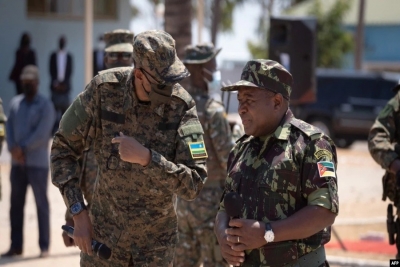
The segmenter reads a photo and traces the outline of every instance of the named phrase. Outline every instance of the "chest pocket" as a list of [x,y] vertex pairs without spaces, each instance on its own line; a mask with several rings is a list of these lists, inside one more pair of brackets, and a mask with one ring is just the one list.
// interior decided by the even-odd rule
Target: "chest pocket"
[[259,176],[258,185],[258,220],[262,220],[266,217],[270,221],[280,220],[288,217],[295,212],[296,203],[296,199],[299,194],[298,190],[298,186],[300,182],[300,175],[298,170],[286,167],[291,166],[291,162],[284,162],[289,164],[280,165],[266,171],[261,178]]

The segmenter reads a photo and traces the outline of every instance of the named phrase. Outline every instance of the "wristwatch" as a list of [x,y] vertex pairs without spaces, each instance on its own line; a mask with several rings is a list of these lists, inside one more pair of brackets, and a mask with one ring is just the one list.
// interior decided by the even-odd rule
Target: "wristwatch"
[[82,202],[78,202],[71,205],[70,210],[71,215],[74,216],[80,214],[82,211],[87,209],[85,204]]
[[274,240],[274,234],[272,230],[271,224],[268,221],[265,225],[265,231],[264,238],[267,242],[268,243],[273,242]]

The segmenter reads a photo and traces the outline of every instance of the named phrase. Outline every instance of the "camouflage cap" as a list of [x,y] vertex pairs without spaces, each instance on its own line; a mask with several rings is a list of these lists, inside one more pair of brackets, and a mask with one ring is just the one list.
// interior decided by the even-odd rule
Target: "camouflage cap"
[[188,64],[202,64],[207,62],[214,58],[221,50],[223,48],[216,49],[212,43],[202,43],[204,44],[199,44],[195,46],[191,45],[186,46],[185,49],[185,56],[182,62]]
[[289,99],[292,90],[291,85],[292,87],[293,80],[292,76],[282,65],[275,61],[272,60],[258,59],[248,61],[243,70],[241,76],[241,80],[233,84],[221,88],[222,91],[235,91],[239,89],[237,88],[242,86],[251,87],[256,87],[265,89],[269,90],[273,92],[282,94],[286,99]]
[[39,80],[39,72],[38,68],[34,65],[26,65],[22,70],[20,77],[21,80]]
[[134,51],[133,57],[135,62],[135,67],[139,67],[143,68],[151,74],[161,83],[168,85],[174,84],[191,75],[184,65],[176,55],[175,42],[171,35],[164,31],[160,30],[150,30],[140,33],[134,37],[133,47]]
[[132,53],[133,51],[133,39],[134,35],[132,31],[122,29],[118,29],[113,31],[105,33],[104,36],[104,41],[106,45],[105,52],[127,52]]

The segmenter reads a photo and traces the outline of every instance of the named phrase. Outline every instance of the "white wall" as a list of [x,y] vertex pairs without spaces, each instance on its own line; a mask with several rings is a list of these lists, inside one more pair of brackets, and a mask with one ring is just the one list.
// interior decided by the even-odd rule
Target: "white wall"
[[[31,46],[36,50],[37,61],[40,72],[40,92],[49,97],[49,59],[51,52],[58,48],[58,40],[61,35],[65,35],[67,39],[67,50],[73,55],[73,63],[72,88],[71,97],[72,99],[85,88],[84,79],[84,28],[83,19],[77,20],[66,20],[46,18],[28,18],[26,14],[26,0],[0,1],[0,96],[3,100],[4,107],[8,114],[8,103],[15,94],[15,85],[7,79],[14,63],[15,53],[19,44],[22,33],[26,31],[30,33],[32,41]],[[129,1],[125,0],[118,0],[118,13],[117,20],[112,21],[108,20],[101,21],[95,20],[93,25],[93,46],[97,43],[98,36],[103,33],[115,29],[120,28],[129,29],[131,16],[131,10]]]

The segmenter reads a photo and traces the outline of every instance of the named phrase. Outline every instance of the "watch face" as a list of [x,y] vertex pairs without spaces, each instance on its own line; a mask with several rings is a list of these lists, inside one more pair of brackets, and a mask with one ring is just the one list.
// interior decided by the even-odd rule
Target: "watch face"
[[78,213],[82,208],[81,203],[78,202],[78,203],[73,204],[71,207],[71,213],[74,214]]
[[272,242],[274,239],[274,233],[271,231],[267,231],[265,235],[266,235],[266,238],[267,242]]

